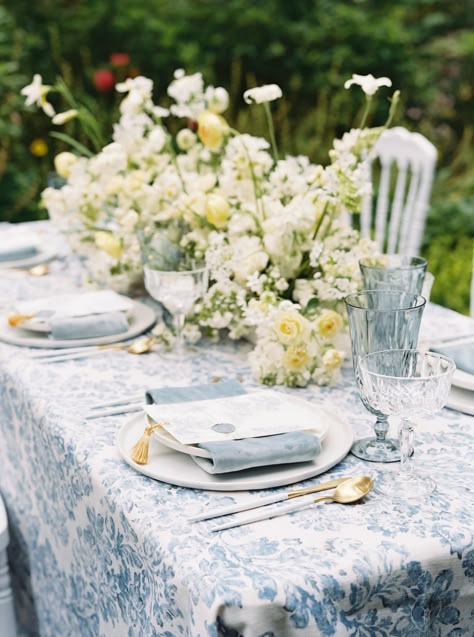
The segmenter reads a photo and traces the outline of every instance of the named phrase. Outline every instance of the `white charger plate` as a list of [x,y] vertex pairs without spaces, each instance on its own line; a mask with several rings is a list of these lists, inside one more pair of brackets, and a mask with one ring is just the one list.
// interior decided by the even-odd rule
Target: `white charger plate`
[[452,385],[446,406],[454,410],[471,415],[474,415],[474,392],[468,389],[465,389],[458,387]]
[[353,428],[339,416],[328,409],[323,408],[328,417],[328,429],[321,452],[313,461],[300,463],[286,464],[249,469],[243,471],[216,475],[208,474],[197,465],[189,454],[178,452],[162,444],[152,437],[150,441],[149,458],[148,465],[139,465],[130,458],[131,449],[143,433],[145,424],[143,413],[139,413],[125,423],[119,431],[116,440],[116,447],[120,455],[132,468],[145,475],[157,480],[178,486],[205,490],[230,491],[265,489],[292,484],[323,473],[337,464],[348,454],[353,442]]
[[24,269],[36,266],[50,261],[57,256],[57,251],[55,250],[44,248],[39,248],[37,254],[27,258],[11,261],[0,261],[0,269],[4,269],[8,270],[9,268]]
[[135,300],[129,314],[129,329],[125,332],[108,336],[79,339],[50,339],[48,333],[42,332],[32,331],[19,327],[13,328],[8,325],[7,315],[0,316],[0,340],[10,344],[29,347],[55,349],[69,348],[81,346],[110,344],[133,338],[141,334],[151,327],[156,322],[156,316],[154,310],[148,306]]

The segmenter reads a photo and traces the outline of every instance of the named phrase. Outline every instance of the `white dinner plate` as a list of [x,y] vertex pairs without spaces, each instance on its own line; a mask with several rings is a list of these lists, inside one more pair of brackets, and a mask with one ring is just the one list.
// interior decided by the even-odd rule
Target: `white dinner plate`
[[474,415],[474,392],[470,390],[461,388],[461,387],[452,386],[450,392],[446,406],[454,410],[462,412],[467,414]]
[[474,375],[468,373],[464,371],[457,369],[453,375],[452,381],[452,385],[467,390],[474,392]]
[[121,457],[132,467],[142,474],[157,480],[178,486],[205,490],[230,491],[264,489],[292,484],[323,473],[333,467],[345,457],[351,448],[353,440],[353,432],[351,426],[339,416],[324,407],[328,420],[328,429],[321,452],[313,461],[254,468],[232,473],[215,475],[209,474],[200,468],[188,454],[178,452],[162,444],[152,437],[150,441],[149,458],[147,465],[138,465],[130,458],[130,450],[143,434],[145,423],[143,413],[139,413],[125,423],[118,432],[116,446]]
[[0,261],[0,269],[4,269],[8,270],[10,268],[20,269],[33,267],[50,261],[55,258],[57,254],[56,250],[45,248],[39,248],[38,253],[30,257],[18,260]]
[[148,306],[140,302],[134,301],[131,309],[129,313],[129,329],[125,332],[108,336],[80,339],[50,339],[48,333],[42,332],[32,331],[19,327],[9,327],[7,319],[7,315],[0,316],[0,340],[10,344],[30,347],[56,349],[83,346],[109,344],[133,338],[143,333],[153,325],[156,319],[154,310]]

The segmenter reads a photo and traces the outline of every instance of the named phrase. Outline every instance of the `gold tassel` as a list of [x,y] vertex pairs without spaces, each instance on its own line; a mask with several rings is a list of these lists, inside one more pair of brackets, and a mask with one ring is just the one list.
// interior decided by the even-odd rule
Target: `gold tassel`
[[132,448],[131,451],[131,459],[138,464],[142,465],[148,463],[149,446],[150,442],[150,437],[153,431],[158,428],[162,427],[162,423],[154,423],[147,425],[142,436]]

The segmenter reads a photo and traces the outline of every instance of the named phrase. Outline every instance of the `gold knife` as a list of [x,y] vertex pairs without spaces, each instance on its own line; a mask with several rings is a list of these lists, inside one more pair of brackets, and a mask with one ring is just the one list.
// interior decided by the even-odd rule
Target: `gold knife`
[[187,519],[192,522],[200,521],[252,509],[282,501],[318,492],[335,488],[343,482],[353,476],[346,476],[301,489],[284,493],[275,494],[224,507],[208,510]]

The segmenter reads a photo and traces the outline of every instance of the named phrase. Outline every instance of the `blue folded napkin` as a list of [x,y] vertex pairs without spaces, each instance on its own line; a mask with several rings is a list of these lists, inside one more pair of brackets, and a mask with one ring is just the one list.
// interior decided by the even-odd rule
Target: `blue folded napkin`
[[54,339],[60,339],[67,340],[93,338],[113,335],[127,332],[129,328],[128,322],[124,314],[120,312],[112,312],[108,313],[75,317],[53,317],[50,322],[51,324],[51,337]]
[[24,259],[32,257],[38,254],[38,249],[35,243],[26,241],[23,243],[18,242],[13,245],[8,246],[8,245],[0,247],[0,262],[4,262],[13,261]]
[[[197,444],[201,448],[207,450],[211,455],[210,459],[192,456],[193,460],[206,472],[212,474],[228,473],[255,467],[310,461],[320,453],[321,445],[317,436],[299,431],[263,437],[221,441]],[[146,402],[160,404],[204,400],[236,396],[246,393],[243,387],[236,381],[227,381],[217,383],[184,387],[168,387],[146,391]]]
[[435,348],[430,348],[435,352],[448,357],[454,361],[458,369],[474,375],[474,342],[469,343],[459,344]]

